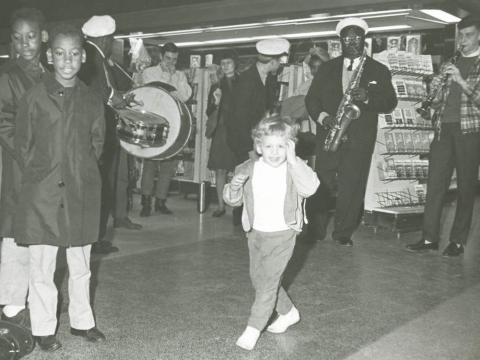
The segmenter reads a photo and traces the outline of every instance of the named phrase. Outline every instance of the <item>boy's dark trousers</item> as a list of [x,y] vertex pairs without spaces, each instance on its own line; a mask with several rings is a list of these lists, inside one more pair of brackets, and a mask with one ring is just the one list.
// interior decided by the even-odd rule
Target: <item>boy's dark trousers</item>
[[480,156],[480,133],[462,134],[459,123],[442,123],[440,136],[436,135],[430,147],[429,164],[429,173],[427,187],[426,204],[424,213],[423,234],[424,239],[433,242],[439,242],[440,222],[444,201],[444,197],[450,186],[453,169],[456,168],[457,186],[457,202],[455,216],[450,235],[450,241],[460,244],[466,244],[472,219],[476,183],[478,178],[478,167]]

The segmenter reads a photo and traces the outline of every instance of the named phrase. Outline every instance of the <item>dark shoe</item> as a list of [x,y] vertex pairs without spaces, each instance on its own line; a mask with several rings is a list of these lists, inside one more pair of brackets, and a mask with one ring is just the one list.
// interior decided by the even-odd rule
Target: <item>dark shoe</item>
[[341,237],[335,240],[341,245],[350,247],[353,246],[353,243],[351,239],[346,237]]
[[123,217],[125,218],[115,218],[114,221],[114,228],[123,228],[133,230],[138,230],[142,229],[142,225],[133,222],[127,217]]
[[212,217],[220,217],[224,215],[225,215],[226,211],[225,209],[219,209],[215,210],[212,214]]
[[22,309],[19,313],[14,316],[10,317],[8,317],[4,314],[2,312],[1,319],[1,320],[18,325],[25,328],[30,329],[31,329],[30,314],[28,309]]
[[111,242],[103,240],[100,240],[92,245],[92,249],[91,252],[95,254],[108,254],[119,251],[119,249],[111,244]]
[[155,201],[155,211],[164,214],[172,214],[173,212],[167,208],[165,202],[167,201],[165,200],[156,198]]
[[442,256],[447,257],[456,257],[464,253],[464,248],[462,244],[457,244],[453,242],[450,242],[448,246],[445,249],[442,254]]
[[79,336],[85,338],[87,341],[92,342],[102,342],[106,340],[105,335],[99,330],[95,327],[92,328],[87,330],[80,330],[72,328],[71,327],[70,333],[75,336]]
[[140,213],[140,217],[147,217],[151,215],[151,203],[152,201],[151,196],[146,195],[142,195],[142,199],[141,201],[142,205],[142,209]]
[[407,250],[413,252],[417,252],[431,250],[438,250],[438,242],[427,243],[426,244],[424,239],[422,239],[416,243],[408,244],[406,247]]
[[55,335],[50,335],[46,336],[40,336],[36,337],[37,339],[37,343],[39,346],[43,351],[52,352],[57,350],[61,348],[63,346],[62,345],[58,340]]

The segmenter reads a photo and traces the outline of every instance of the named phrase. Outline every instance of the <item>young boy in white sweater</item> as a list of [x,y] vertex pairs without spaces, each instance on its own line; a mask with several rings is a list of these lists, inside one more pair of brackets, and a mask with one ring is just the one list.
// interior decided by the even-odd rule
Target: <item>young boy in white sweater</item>
[[296,128],[279,116],[273,116],[260,121],[252,132],[255,149],[260,156],[257,160],[250,159],[236,167],[233,179],[224,189],[224,201],[231,206],[244,205],[242,217],[242,225],[247,234],[250,260],[250,276],[255,292],[255,297],[247,327],[236,343],[240,347],[247,350],[252,350],[274,310],[280,315],[266,330],[273,333],[284,333],[287,328],[300,320],[300,314],[281,285],[283,273],[293,253],[296,235],[301,231],[304,219],[304,200],[315,192],[319,184],[317,174],[295,155]]

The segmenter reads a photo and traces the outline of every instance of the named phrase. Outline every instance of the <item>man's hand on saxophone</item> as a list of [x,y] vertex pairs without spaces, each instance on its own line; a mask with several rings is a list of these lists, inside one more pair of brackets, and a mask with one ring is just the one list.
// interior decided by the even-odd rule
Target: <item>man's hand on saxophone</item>
[[321,112],[318,117],[317,119],[317,123],[324,127],[326,130],[333,128],[335,125],[335,118],[329,114],[325,112]]
[[353,101],[362,102],[366,102],[368,99],[368,93],[366,89],[359,87],[355,88],[354,87],[351,91],[351,96]]

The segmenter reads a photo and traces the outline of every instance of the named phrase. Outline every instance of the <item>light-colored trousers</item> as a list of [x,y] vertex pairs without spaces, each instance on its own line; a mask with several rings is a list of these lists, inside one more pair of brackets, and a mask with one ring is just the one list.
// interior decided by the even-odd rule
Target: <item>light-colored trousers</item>
[[13,238],[4,237],[2,241],[1,246],[0,273],[0,305],[6,305],[25,306],[26,304],[29,281],[29,248],[24,246],[18,246]]
[[[46,336],[55,334],[57,323],[57,312],[58,292],[54,280],[58,247],[49,245],[30,245],[30,283],[29,302],[32,331],[33,336]],[[90,304],[90,258],[91,245],[70,247],[65,250],[69,273],[68,285],[69,305],[68,309],[71,327],[80,330],[87,330],[95,326],[93,314]]]
[[262,332],[272,314],[274,309],[281,315],[287,314],[292,308],[293,304],[285,290],[281,285],[282,278],[289,261],[292,257],[296,239],[296,232],[292,230],[288,230],[275,232],[262,232],[253,230],[247,234],[250,262],[250,275],[253,286],[255,290],[255,299],[251,309],[250,317],[248,321],[248,325]]

